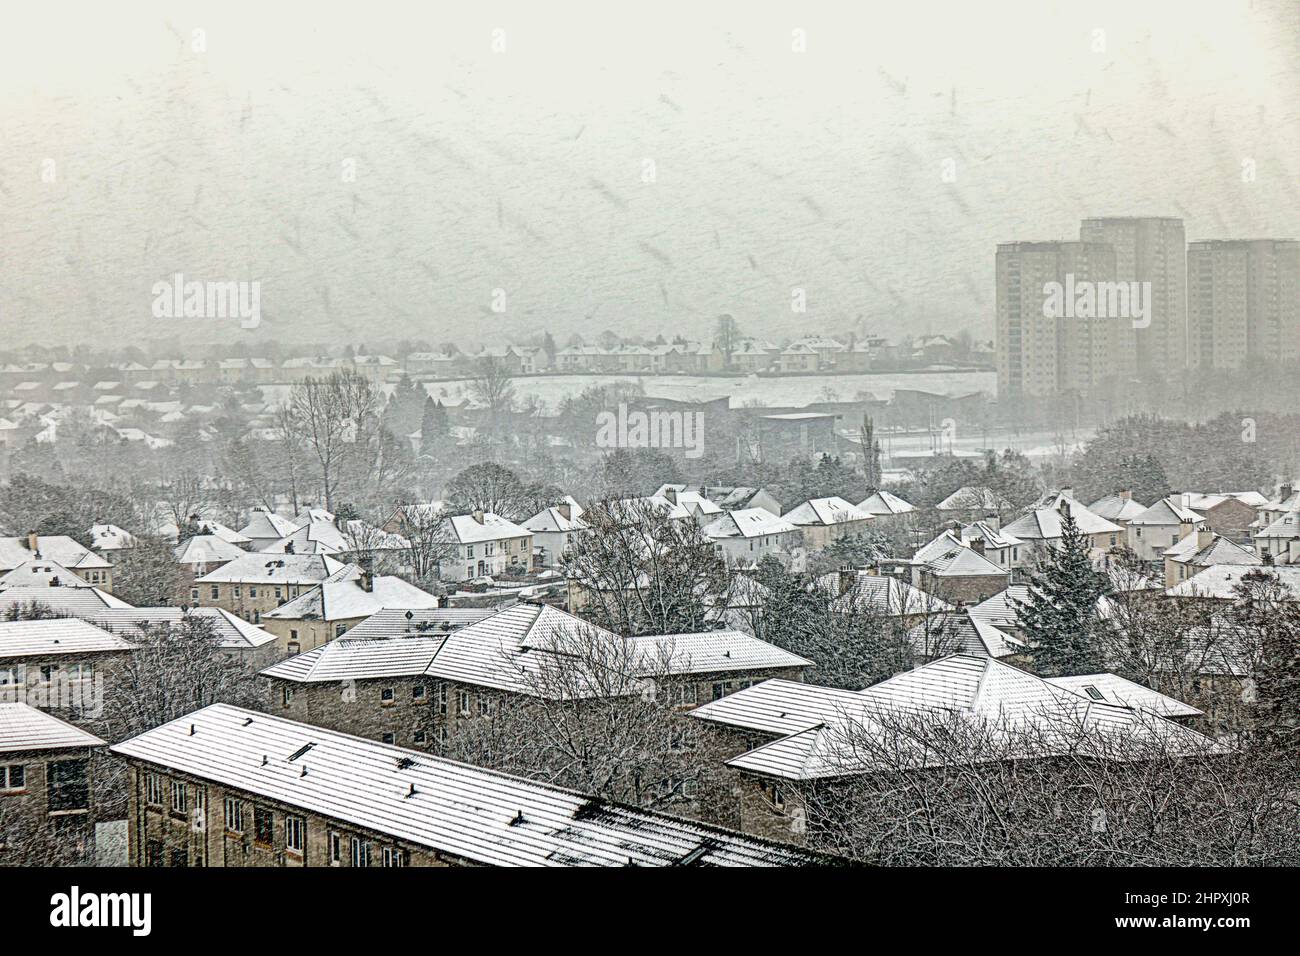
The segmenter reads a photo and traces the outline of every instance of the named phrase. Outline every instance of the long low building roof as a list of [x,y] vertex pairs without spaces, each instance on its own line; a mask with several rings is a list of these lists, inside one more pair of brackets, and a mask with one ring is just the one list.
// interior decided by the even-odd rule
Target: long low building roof
[[11,753],[99,746],[104,745],[105,741],[69,723],[21,702],[0,703],[0,753]]
[[814,865],[828,861],[811,853],[713,827],[597,800],[581,793],[224,704],[215,704],[153,729],[111,748],[114,753],[209,781],[475,863],[505,866],[668,866],[677,865],[756,866]]
[[49,619],[0,622],[0,659],[22,657],[63,655],[102,652],[120,652],[134,650],[135,645],[113,633],[76,618],[55,618]]

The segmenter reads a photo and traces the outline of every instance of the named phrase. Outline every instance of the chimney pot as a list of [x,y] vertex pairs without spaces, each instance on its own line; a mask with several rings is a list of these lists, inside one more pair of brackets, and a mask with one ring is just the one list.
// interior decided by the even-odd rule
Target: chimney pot
[[672,488],[667,488],[664,492],[664,496],[671,504],[676,505],[677,503],[677,490]]
[[566,502],[556,506],[556,509],[565,520],[571,520],[571,506]]
[[1206,528],[1202,528],[1197,530],[1197,537],[1198,551],[1207,548],[1212,543],[1215,535],[1212,529]]
[[484,524],[484,513],[481,509],[477,509],[471,514],[476,523],[480,524]]
[[1127,501],[1131,500],[1131,490],[1127,489],[1123,489],[1119,491],[1118,496],[1121,500]]
[[29,531],[27,538],[29,550],[36,554],[39,550],[39,537],[36,531]]

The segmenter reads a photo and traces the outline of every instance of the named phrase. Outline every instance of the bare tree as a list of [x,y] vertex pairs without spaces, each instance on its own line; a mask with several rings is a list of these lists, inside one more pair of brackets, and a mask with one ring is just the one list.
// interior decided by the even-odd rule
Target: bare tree
[[325,510],[333,511],[338,487],[347,467],[356,461],[369,444],[367,437],[376,428],[380,402],[368,381],[353,371],[335,372],[325,379],[308,378],[292,387],[283,423],[292,441],[307,449],[315,459]]
[[1294,865],[1300,858],[1300,810],[1293,778],[1255,749],[1231,750],[1153,716],[1138,714],[1128,730],[1103,730],[1081,710],[1039,715],[1028,721],[974,719],[958,712],[878,712],[833,724],[818,754],[831,765],[826,778],[797,788],[805,810],[809,843],[859,860],[888,865]]
[[497,356],[486,355],[477,359],[474,364],[474,374],[470,384],[470,393],[474,399],[486,407],[490,423],[494,432],[502,426],[505,416],[512,410],[515,393],[511,373],[505,361]]
[[674,518],[650,499],[597,501],[581,517],[588,530],[572,537],[563,562],[574,592],[574,611],[601,626],[623,634],[671,634],[711,629],[715,599],[727,593],[729,574],[725,560],[692,519]]

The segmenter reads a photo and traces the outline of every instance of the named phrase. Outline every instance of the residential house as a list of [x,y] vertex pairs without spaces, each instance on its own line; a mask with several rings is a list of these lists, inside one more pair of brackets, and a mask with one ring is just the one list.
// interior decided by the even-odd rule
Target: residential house
[[741,486],[704,487],[704,494],[726,511],[760,508],[777,515],[782,514],[784,510],[778,500],[765,489]]
[[1024,641],[980,616],[973,615],[968,610],[934,616],[913,626],[908,633],[908,640],[914,652],[925,661],[932,661],[953,654],[959,654],[971,657],[997,659],[1024,658],[1026,645]]
[[91,541],[92,549],[111,564],[115,562],[119,552],[135,547],[135,539],[133,535],[116,525],[99,523],[92,526],[87,533]]
[[729,566],[753,567],[765,557],[771,556],[789,567],[801,556],[803,544],[803,532],[798,526],[762,508],[751,508],[726,512],[720,517],[704,526],[702,533],[709,538],[726,558]]
[[914,505],[887,491],[877,490],[857,505],[858,509],[878,519],[887,519],[900,518],[913,513],[917,510]]
[[1040,506],[1002,527],[1001,533],[1020,539],[1023,543],[1019,548],[1019,560],[1012,559],[1011,567],[1019,569],[1032,569],[1046,549],[1059,547],[1063,532],[1063,516],[1067,513],[1071,516],[1078,530],[1088,541],[1090,558],[1097,566],[1104,563],[1110,550],[1123,545],[1123,530],[1119,525],[1098,516],[1063,491],[1039,501]]
[[34,532],[27,535],[15,537],[0,537],[0,573],[7,572],[31,560],[54,562],[68,569],[87,583],[111,594],[112,588],[112,566],[110,562],[68,536],[60,535],[38,535]]
[[532,534],[534,543],[533,554],[533,566],[540,568],[558,568],[572,537],[587,529],[581,518],[582,508],[572,501],[567,501],[558,505],[545,508],[524,522],[521,527]]
[[924,591],[893,575],[875,573],[871,570],[845,568],[817,579],[816,586],[835,595],[830,604],[832,612],[843,614],[857,613],[893,619],[910,628],[932,616],[954,611],[953,605],[929,592]]
[[224,608],[208,607],[185,608],[164,606],[160,607],[132,607],[107,609],[77,615],[96,626],[130,640],[135,639],[142,627],[164,625],[177,628],[187,617],[208,621],[221,655],[241,661],[255,672],[279,659],[274,634],[237,616]]
[[293,520],[262,509],[254,509],[250,515],[249,522],[237,533],[248,540],[248,547],[253,551],[258,551],[292,534],[299,528]]
[[1293,511],[1282,514],[1266,526],[1256,531],[1254,539],[1256,551],[1275,565],[1300,565],[1300,511]]
[[1264,564],[1259,556],[1235,543],[1231,539],[1218,534],[1206,527],[1190,533],[1176,544],[1164,552],[1165,587],[1171,587],[1194,576],[1199,570],[1218,565],[1256,566]]
[[437,608],[440,599],[395,576],[375,575],[363,571],[357,576],[337,575],[324,581],[281,606],[262,614],[261,624],[277,638],[280,656],[289,656],[310,650],[342,636],[352,627],[382,609]]
[[826,863],[826,859],[714,827],[596,799],[576,792],[224,704],[215,704],[153,729],[111,749],[130,764],[130,858],[135,866],[670,866],[789,866]]
[[190,597],[190,605],[222,607],[253,623],[260,623],[261,615],[297,597],[327,579],[360,576],[361,570],[354,565],[345,564],[327,555],[306,555],[246,553],[195,580]]
[[189,604],[196,601],[194,594],[197,580],[218,569],[233,560],[243,557],[247,552],[215,535],[203,534],[188,538],[174,549],[176,560],[182,571],[177,592],[173,599],[178,604]]
[[1021,539],[998,527],[996,519],[987,521],[978,521],[962,527],[954,533],[962,543],[1002,568],[1010,570],[1020,560],[1020,550],[1024,543]]
[[828,498],[808,499],[781,516],[783,520],[801,528],[804,547],[809,553],[824,549],[833,541],[863,533],[873,518],[841,497],[833,496]]
[[670,504],[684,509],[701,527],[711,522],[724,513],[724,509],[700,492],[692,491],[684,484],[663,484],[652,497],[666,499]]
[[1017,510],[1013,504],[987,487],[975,486],[965,486],[955,491],[937,504],[935,508],[943,517],[968,523],[994,516],[998,519],[1005,519],[1015,514]]
[[955,604],[972,604],[977,603],[1007,588],[1010,583],[1010,571],[991,561],[975,549],[964,544],[958,536],[950,531],[946,531],[918,551],[911,560],[912,584],[926,592]]
[[1182,496],[1168,496],[1155,503],[1141,514],[1129,519],[1127,532],[1128,546],[1141,560],[1154,562],[1162,559],[1164,551],[1172,547],[1189,534],[1204,527],[1204,518],[1188,506]]
[[1244,492],[1196,493],[1185,493],[1185,505],[1202,516],[1208,529],[1240,544],[1247,543],[1251,540],[1252,526],[1257,518],[1257,505],[1268,503],[1256,492]]
[[455,553],[439,562],[439,576],[446,580],[461,581],[479,577],[500,575],[509,571],[524,573],[531,570],[533,549],[532,532],[496,514],[477,510],[470,514],[451,516],[445,519],[444,525],[446,536]]

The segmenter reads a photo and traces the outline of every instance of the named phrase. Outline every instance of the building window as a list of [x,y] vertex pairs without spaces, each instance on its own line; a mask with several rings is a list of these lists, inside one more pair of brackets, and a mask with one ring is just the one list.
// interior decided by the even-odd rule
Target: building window
[[161,777],[156,774],[150,773],[146,775],[146,803],[154,805],[161,805],[163,802],[163,790]]
[[393,847],[384,847],[382,853],[382,865],[385,867],[402,867],[406,866],[406,852],[401,849]]
[[299,637],[297,629],[290,629],[289,636],[291,641],[298,641],[298,637]]
[[302,855],[305,843],[305,819],[297,816],[285,816],[285,846],[287,850]]
[[426,690],[425,685],[417,684],[412,687],[412,697],[415,702],[424,702],[426,699]]
[[233,595],[236,599],[241,597],[241,586],[236,584],[233,588]]
[[479,694],[479,714],[487,717],[493,713],[493,702],[491,697],[486,694]]
[[187,800],[186,787],[183,782],[173,781],[170,788],[171,796],[171,808],[173,812],[182,813],[187,812]]
[[391,706],[395,701],[395,689],[392,687],[385,687],[380,690],[381,701],[381,705],[386,706]]
[[424,731],[416,731],[413,735],[413,740],[416,745],[425,745],[427,742],[427,733]]
[[254,842],[267,846],[271,846],[273,841],[273,812],[266,808],[255,806],[253,815],[254,825]]
[[728,693],[728,684],[725,682],[715,682],[712,686],[712,691],[713,699],[716,700],[720,699]]
[[335,628],[335,636],[340,637],[346,632],[347,628],[346,623],[338,623]]
[[393,733],[383,733],[381,739],[382,743],[391,745],[395,743],[395,738]]
[[194,604],[197,605],[200,599],[199,590],[198,588],[191,588],[191,599]]
[[88,762],[85,758],[72,760],[52,761],[47,764],[48,808],[50,812],[63,812],[85,810],[89,807],[89,789]]
[[438,684],[438,710],[441,715],[446,715],[448,711],[448,705],[447,686],[444,684]]
[[163,866],[164,856],[164,848],[161,841],[152,839],[148,841],[146,848],[146,866],[155,868],[159,868]]
[[15,765],[0,766],[0,790],[11,792],[25,790],[25,769],[23,764],[13,764]]
[[282,706],[286,708],[291,706],[293,699],[293,689],[287,685],[282,688]]
[[234,798],[225,798],[224,805],[225,828],[229,831],[236,833],[243,833],[244,829],[243,803],[239,800]]
[[257,588],[250,585],[249,592],[249,598],[257,598]]
[[211,586],[211,592],[210,596],[212,600],[217,600],[219,597],[219,590],[218,586]]
[[370,842],[353,836],[351,843],[351,865],[354,867],[370,867]]
[[458,695],[458,714],[464,717],[468,717],[470,712],[470,696],[469,691],[461,690]]

